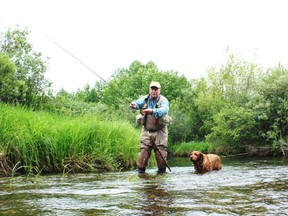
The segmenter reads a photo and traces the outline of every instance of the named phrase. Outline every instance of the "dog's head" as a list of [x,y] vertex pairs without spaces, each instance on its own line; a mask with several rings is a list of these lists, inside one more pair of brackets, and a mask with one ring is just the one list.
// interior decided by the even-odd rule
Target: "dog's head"
[[191,152],[190,156],[190,160],[195,162],[198,161],[202,160],[203,158],[203,153],[200,151],[195,151]]

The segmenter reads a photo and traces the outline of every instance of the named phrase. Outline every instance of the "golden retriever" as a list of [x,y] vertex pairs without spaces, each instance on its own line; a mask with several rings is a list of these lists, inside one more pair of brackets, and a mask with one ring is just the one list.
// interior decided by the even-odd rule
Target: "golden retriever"
[[215,154],[205,154],[200,151],[194,151],[190,154],[190,158],[194,165],[195,171],[198,173],[203,173],[215,170],[220,170],[222,167],[221,160],[219,156]]

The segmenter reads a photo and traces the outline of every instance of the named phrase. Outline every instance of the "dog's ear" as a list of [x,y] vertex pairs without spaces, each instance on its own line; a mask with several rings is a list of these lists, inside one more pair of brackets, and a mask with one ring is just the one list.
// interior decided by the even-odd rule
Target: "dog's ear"
[[203,160],[204,158],[204,154],[203,153],[199,151],[197,155],[199,158],[199,159]]

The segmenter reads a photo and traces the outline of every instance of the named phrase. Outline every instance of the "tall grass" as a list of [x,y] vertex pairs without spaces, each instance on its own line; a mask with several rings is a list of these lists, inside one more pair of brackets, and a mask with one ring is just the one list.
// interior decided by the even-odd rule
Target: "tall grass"
[[109,121],[105,120],[98,114],[89,114],[82,116],[75,117],[64,116],[43,112],[36,112],[20,107],[12,107],[4,104],[0,104],[0,153],[5,154],[11,166],[19,165],[19,171],[24,173],[37,171],[48,172],[60,172],[79,171],[96,170],[103,169],[108,170],[127,169],[133,167],[137,158],[139,147],[139,141],[140,131],[134,129],[132,125],[124,121]]

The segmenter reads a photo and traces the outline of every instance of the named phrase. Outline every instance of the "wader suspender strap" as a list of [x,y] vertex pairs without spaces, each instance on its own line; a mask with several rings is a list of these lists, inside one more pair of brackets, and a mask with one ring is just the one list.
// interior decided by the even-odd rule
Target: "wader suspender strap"
[[[148,108],[148,101],[149,95],[146,95],[148,96],[144,99],[144,103],[140,112],[141,112],[142,115],[144,115],[144,122],[144,127],[149,131],[155,131],[160,130],[165,127],[162,125],[158,124],[158,122],[157,120],[155,124],[153,119],[155,119],[152,115],[150,116],[145,115],[144,114],[143,111],[143,110]],[[160,106],[160,105],[165,98],[166,97],[164,97],[160,95],[155,108],[159,108]],[[153,124],[152,122],[153,120]]]
[[[149,95],[145,98],[144,102],[145,101],[143,105],[142,109],[147,109],[148,103],[148,99]],[[159,99],[156,105],[156,108],[159,108],[162,101],[163,101],[163,98],[160,94]]]

